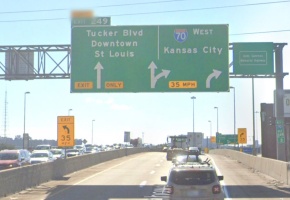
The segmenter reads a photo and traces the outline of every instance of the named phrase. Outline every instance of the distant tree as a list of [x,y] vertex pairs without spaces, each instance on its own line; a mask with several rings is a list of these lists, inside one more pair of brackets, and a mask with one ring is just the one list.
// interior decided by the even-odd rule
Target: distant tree
[[15,140],[20,140],[21,139],[22,141],[22,136],[20,135],[16,135],[15,138]]
[[0,143],[0,150],[9,149],[15,149],[15,146],[13,145],[8,144]]

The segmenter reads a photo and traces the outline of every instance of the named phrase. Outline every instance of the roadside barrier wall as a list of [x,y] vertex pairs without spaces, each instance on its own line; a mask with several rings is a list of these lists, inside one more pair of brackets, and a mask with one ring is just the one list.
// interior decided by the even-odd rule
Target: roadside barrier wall
[[111,160],[134,154],[139,153],[146,152],[149,150],[145,148],[129,148],[125,149],[116,150],[101,152],[93,154],[89,154],[81,156],[66,158],[68,159],[59,159],[53,162],[33,165],[1,171],[0,172],[0,197],[4,197],[11,194],[36,186],[48,181],[60,179],[64,176],[73,172],[84,169],[97,164]]
[[279,181],[284,183],[288,185],[290,185],[290,163],[278,160],[267,158],[256,156],[233,150],[227,149],[213,149],[215,150],[210,150],[209,154],[217,154],[226,156],[238,161],[253,169],[254,169],[262,173],[270,176]]

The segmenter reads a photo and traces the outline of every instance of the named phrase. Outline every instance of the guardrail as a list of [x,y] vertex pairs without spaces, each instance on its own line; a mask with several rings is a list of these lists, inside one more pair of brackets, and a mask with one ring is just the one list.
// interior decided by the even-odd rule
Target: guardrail
[[216,149],[214,150],[210,150],[209,154],[217,154],[226,156],[238,161],[253,169],[254,169],[262,173],[270,176],[279,181],[284,183],[288,185],[290,185],[290,163],[278,160],[267,158],[255,156],[241,152],[233,150],[225,149]]
[[52,180],[61,179],[63,176],[79,170],[84,169],[97,164],[125,156],[148,151],[148,149],[144,148],[126,148],[128,149],[115,150],[102,152],[80,156],[72,157],[65,159],[59,159],[53,162],[33,165],[1,171],[0,172],[0,198],[14,193],[19,192],[25,189],[33,187],[45,182]]

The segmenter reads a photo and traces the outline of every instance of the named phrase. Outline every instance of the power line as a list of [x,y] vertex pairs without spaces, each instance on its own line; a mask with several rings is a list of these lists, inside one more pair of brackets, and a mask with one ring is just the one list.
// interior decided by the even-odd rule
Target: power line
[[26,19],[20,20],[4,20],[0,21],[0,23],[8,23],[21,22],[25,22],[40,21],[49,21],[64,20],[70,20],[70,18],[50,18],[46,19],[30,19],[24,20]]
[[[198,11],[204,10],[219,9],[231,8],[240,7],[254,6],[261,5],[275,4],[286,3],[290,3],[290,0],[283,0],[285,1],[268,2],[260,3],[242,4],[238,5],[222,6],[210,7],[204,8],[200,8],[186,9],[180,10],[160,11],[151,12],[137,13],[133,13],[110,15],[111,16],[119,16],[136,15],[155,14],[165,13],[174,12],[179,12]],[[143,5],[148,4],[156,4],[180,1],[187,1],[185,0],[166,0],[168,1],[150,2],[137,3],[125,4],[118,4],[112,5],[96,6],[99,8],[104,7],[108,7],[127,6]],[[49,9],[47,10],[40,10],[16,11],[12,11],[0,12],[0,14],[10,14],[36,12],[43,12],[62,11],[67,11],[71,9]],[[22,20],[13,20],[9,21],[0,21],[1,22],[5,22],[24,21]],[[57,18],[55,19],[50,19],[53,20],[60,20]],[[37,19],[40,20],[38,21],[43,20],[43,19]],[[47,20],[48,19],[44,19],[45,20]],[[31,21],[33,20],[28,20]]]
[[[164,0],[166,1],[143,2],[138,3],[116,4],[109,5],[97,6],[94,8],[100,8],[113,7],[130,6],[142,5],[155,4],[167,3],[181,1],[189,1],[187,0]],[[72,9],[67,9],[63,8],[65,9],[52,9],[40,10],[36,10],[18,11],[12,11],[0,12],[0,14],[8,14],[25,13],[43,12],[66,11],[70,10]]]
[[139,15],[156,14],[165,13],[180,12],[197,11],[205,10],[220,9],[230,8],[241,7],[253,6],[262,5],[270,4],[285,3],[290,3],[290,1],[288,0],[284,0],[286,1],[270,2],[261,3],[245,4],[238,5],[226,6],[219,6],[215,7],[201,8],[185,9],[179,10],[161,11],[150,12],[138,13],[119,14],[113,15],[109,15],[112,16],[122,16],[135,15]]
[[49,9],[47,10],[34,10],[20,11],[10,11],[0,12],[0,14],[12,14],[27,13],[42,12],[46,12],[57,11],[66,11],[69,9]]
[[181,1],[189,1],[187,0],[168,0],[164,1],[150,2],[131,3],[129,4],[119,4],[111,5],[97,6],[98,8],[111,7],[115,7],[126,6],[130,6],[143,5],[154,4],[167,3]]
[[[286,3],[290,3],[290,0],[286,0],[282,1],[270,2],[257,3],[245,4],[235,5],[225,6],[221,6],[202,8],[186,9],[180,10],[158,11],[153,12],[133,13],[122,14],[110,15],[111,16],[119,16],[138,15],[155,14],[166,13],[179,12],[198,11],[205,10],[218,9],[222,9],[238,7],[255,6],[262,5],[275,4]],[[185,0],[166,0],[164,1],[154,2],[150,2],[123,4],[117,4],[98,6],[99,8],[102,7],[108,7],[127,6],[142,5],[149,4],[166,3],[170,2],[183,1],[187,1]],[[0,23],[22,22],[43,21],[47,21],[66,20],[70,20],[70,18],[49,18],[45,19],[32,19],[24,20],[26,19],[16,20],[4,20],[0,21]],[[70,9],[50,9],[48,10],[42,10],[22,11],[0,12],[0,14],[24,13],[35,12],[42,12],[61,11],[65,11]],[[274,31],[253,32],[229,34],[233,36],[238,35],[260,34],[272,33],[285,32],[289,32],[290,30],[272,30]]]
[[278,30],[270,31],[256,32],[243,33],[229,34],[234,36],[235,35],[242,35],[257,34],[261,34],[270,33],[285,32],[289,32],[290,30],[290,29],[288,30]]

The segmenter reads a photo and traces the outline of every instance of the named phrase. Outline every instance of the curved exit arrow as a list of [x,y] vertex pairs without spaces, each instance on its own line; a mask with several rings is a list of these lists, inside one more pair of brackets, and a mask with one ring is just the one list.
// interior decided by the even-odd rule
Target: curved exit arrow
[[70,133],[70,129],[65,125],[64,124],[63,129],[67,131],[68,135]]
[[158,79],[164,76],[166,78],[167,78],[170,72],[170,70],[166,70],[162,69],[162,72],[155,76],[155,71],[157,68],[156,64],[152,61],[149,66],[148,69],[150,69],[151,73],[151,88],[155,88],[156,83]]
[[207,77],[206,84],[206,88],[210,88],[210,83],[211,79],[215,77],[217,79],[220,75],[222,72],[217,70],[213,69],[213,73],[212,73]]

